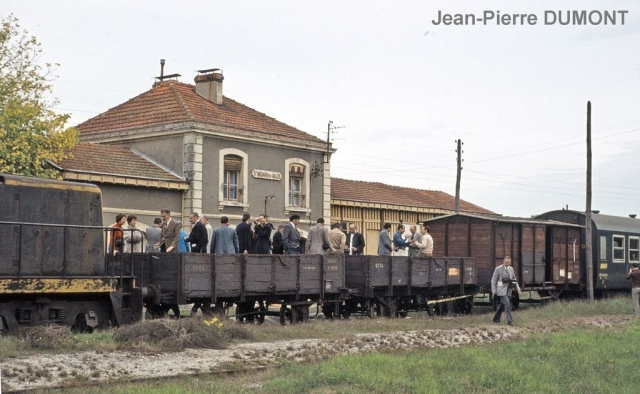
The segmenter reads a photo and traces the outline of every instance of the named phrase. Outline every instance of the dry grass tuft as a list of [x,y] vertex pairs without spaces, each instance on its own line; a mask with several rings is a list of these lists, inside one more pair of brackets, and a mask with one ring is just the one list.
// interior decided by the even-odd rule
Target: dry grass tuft
[[24,327],[20,328],[11,334],[22,340],[31,347],[37,349],[56,349],[63,345],[69,345],[73,340],[73,335],[68,327],[56,325],[45,325],[47,326]]
[[247,338],[251,335],[240,327],[231,325],[231,329],[221,323],[203,320],[199,318],[173,319],[161,319],[149,320],[122,327],[115,331],[113,338],[122,349],[136,349],[149,350],[150,348],[161,351],[177,351],[189,348],[198,348],[219,349],[226,348],[231,340],[237,338]]

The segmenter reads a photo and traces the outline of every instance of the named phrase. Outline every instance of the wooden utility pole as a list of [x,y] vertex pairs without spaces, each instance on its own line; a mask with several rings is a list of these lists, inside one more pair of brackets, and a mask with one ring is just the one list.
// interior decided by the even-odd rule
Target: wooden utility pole
[[585,234],[586,274],[587,291],[589,301],[594,302],[593,266],[592,239],[591,199],[592,199],[592,157],[591,134],[591,104],[589,100],[587,104],[587,168],[586,191]]
[[456,181],[455,204],[455,212],[458,213],[459,211],[460,192],[460,188],[462,164],[462,160],[461,156],[462,152],[461,146],[463,145],[462,141],[459,138],[457,141],[457,150],[456,148],[457,156],[457,177]]

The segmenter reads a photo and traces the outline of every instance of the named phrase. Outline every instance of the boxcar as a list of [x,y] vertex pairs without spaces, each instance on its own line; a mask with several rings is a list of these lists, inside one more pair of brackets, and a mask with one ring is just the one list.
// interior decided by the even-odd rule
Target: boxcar
[[430,228],[430,232],[434,240],[434,256],[472,256],[476,258],[478,282],[481,292],[490,292],[490,281],[494,268],[501,264],[505,256],[511,256],[513,266],[521,288],[526,291],[536,290],[543,294],[556,294],[558,286],[577,282],[580,274],[580,255],[576,251],[580,244],[580,226],[551,220],[508,217],[493,215],[453,214],[432,219],[425,222]]

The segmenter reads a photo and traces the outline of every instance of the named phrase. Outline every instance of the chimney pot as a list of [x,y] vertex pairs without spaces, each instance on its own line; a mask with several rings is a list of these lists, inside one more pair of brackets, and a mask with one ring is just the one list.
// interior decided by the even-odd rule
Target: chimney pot
[[222,104],[223,98],[222,84],[224,79],[223,75],[216,68],[214,72],[197,75],[194,80],[196,87],[196,93],[197,93],[208,100],[216,104]]

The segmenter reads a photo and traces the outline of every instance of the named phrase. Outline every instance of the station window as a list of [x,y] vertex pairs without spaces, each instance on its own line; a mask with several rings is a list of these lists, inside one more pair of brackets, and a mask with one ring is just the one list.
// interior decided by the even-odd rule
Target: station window
[[224,200],[228,200],[235,201],[239,199],[239,194],[242,190],[238,188],[240,173],[241,175],[242,162],[242,158],[235,155],[226,155],[224,158],[224,168],[223,191],[223,196]]
[[290,166],[289,175],[290,182],[289,193],[289,205],[296,207],[304,206],[304,200],[305,196],[303,191],[303,187],[305,167],[301,165],[297,164],[293,164]]
[[612,235],[613,262],[625,262],[625,237],[621,235]]
[[226,206],[230,206],[248,208],[248,193],[247,189],[248,173],[248,155],[244,152],[240,150],[232,148],[224,148],[219,151],[219,168],[218,208],[221,210]]
[[638,262],[640,262],[640,238],[638,237],[629,237],[629,263]]
[[286,181],[285,186],[285,214],[290,211],[310,213],[309,204],[310,178],[309,163],[303,159],[297,158],[285,159],[285,177]]

